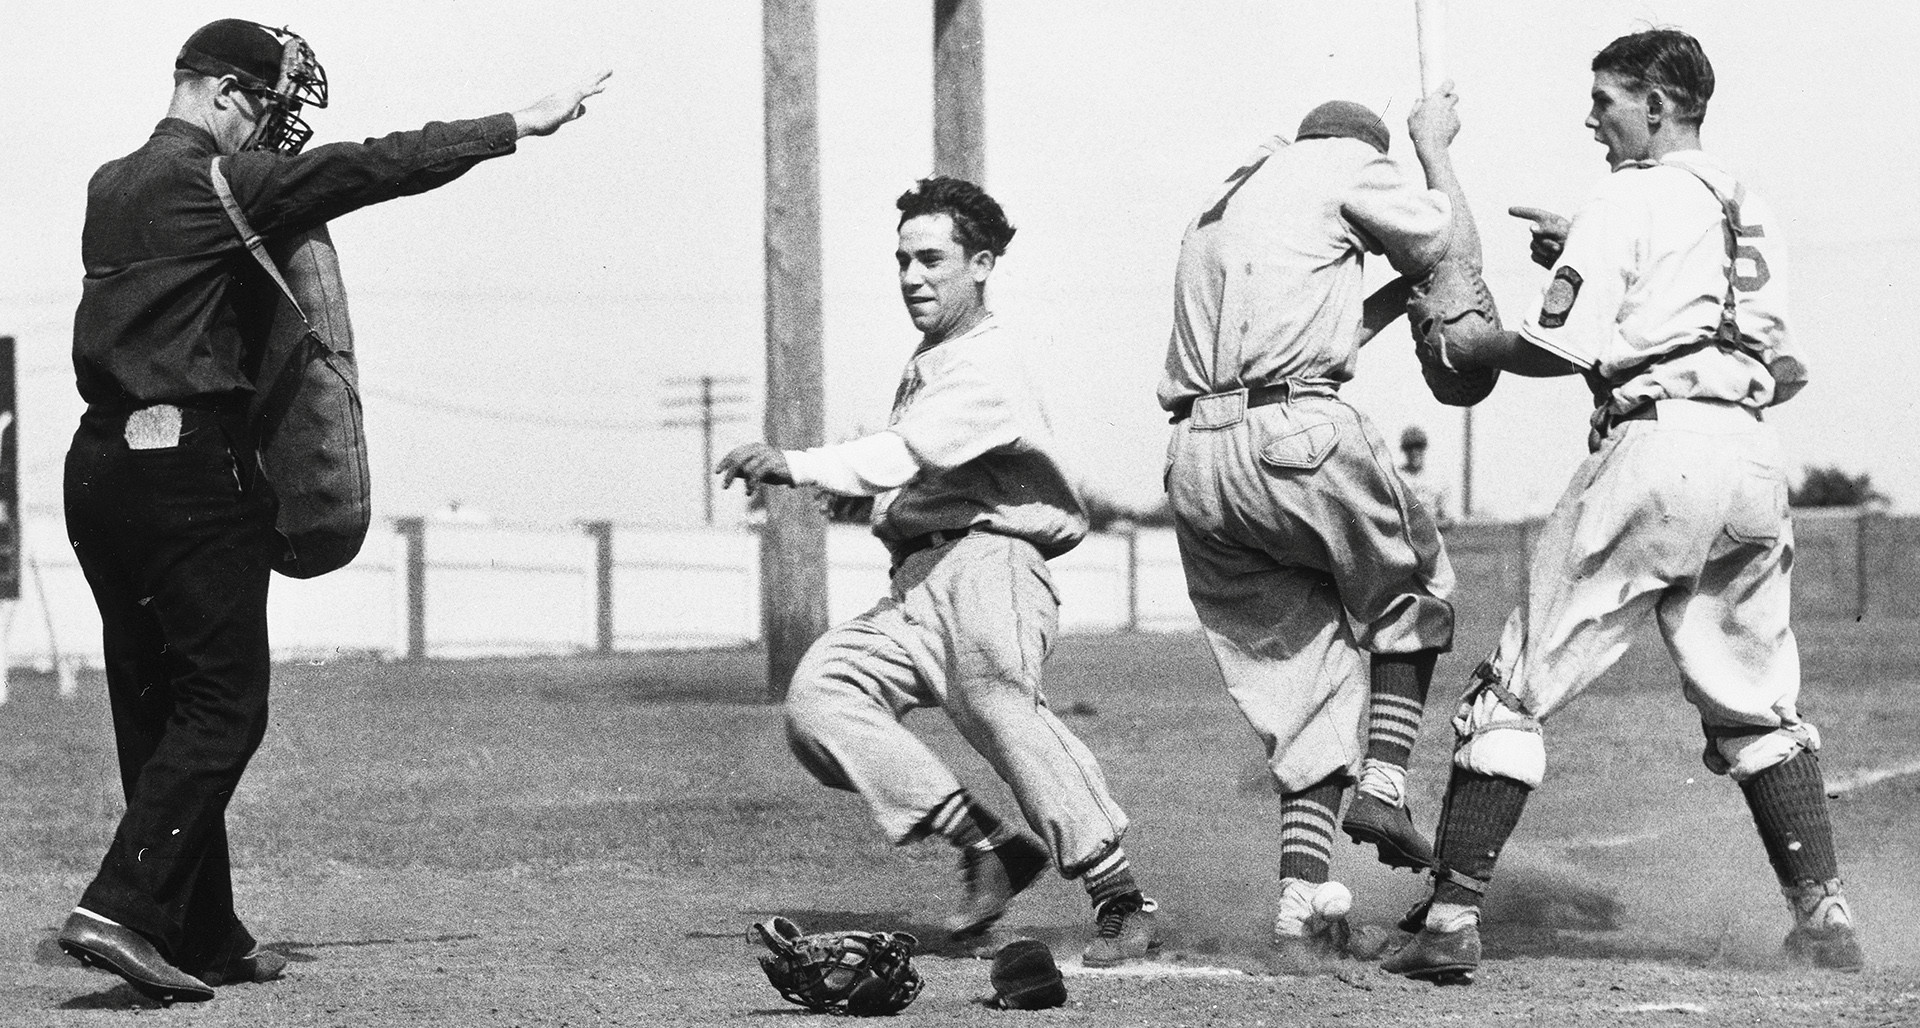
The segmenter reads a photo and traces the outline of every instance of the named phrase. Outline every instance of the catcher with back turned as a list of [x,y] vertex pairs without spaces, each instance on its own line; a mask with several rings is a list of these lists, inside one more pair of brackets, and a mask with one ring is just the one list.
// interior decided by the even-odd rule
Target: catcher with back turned
[[[1329,876],[1335,821],[1348,786],[1356,786],[1340,827],[1356,842],[1370,843],[1389,866],[1425,868],[1432,852],[1406,810],[1406,774],[1436,660],[1454,638],[1453,575],[1431,512],[1414,500],[1395,471],[1392,451],[1366,417],[1338,397],[1366,340],[1402,313],[1409,281],[1426,279],[1456,243],[1448,199],[1412,178],[1387,156],[1389,136],[1377,114],[1357,104],[1335,100],[1309,112],[1291,144],[1277,138],[1230,176],[1184,234],[1176,270],[1174,322],[1158,401],[1173,416],[1166,479],[1188,590],[1231,696],[1262,742],[1281,803],[1279,894],[1271,940],[1283,961],[1312,963],[1345,950],[1349,893]],[[1382,252],[1403,277],[1368,300],[1363,293],[1363,260]]]
[[[902,299],[921,338],[903,373],[887,430],[847,442],[796,452],[751,442],[731,451],[716,469],[726,483],[814,486],[841,496],[874,496],[873,529],[892,555],[891,593],[865,614],[829,630],[808,651],[794,674],[786,702],[788,740],[797,758],[823,785],[861,793],[888,838],[901,845],[935,834],[959,849],[966,895],[946,927],[963,940],[982,934],[1052,861],[1064,877],[1081,881],[1093,905],[1097,933],[1082,958],[1093,967],[1140,959],[1160,945],[1154,903],[1140,891],[1121,843],[1129,819],[1109,794],[1099,763],[1078,737],[1050,710],[1041,687],[1041,670],[1057,631],[1059,601],[1046,561],[1074,548],[1088,531],[1085,509],[1063,466],[1046,414],[1023,368],[1023,353],[1039,341],[995,317],[987,306],[986,283],[1015,231],[997,202],[972,182],[935,176],[899,197],[897,262]],[[965,740],[991,763],[1044,843],[1004,823],[964,789],[953,773],[900,719],[920,707],[942,707]]]
[[[1467,375],[1498,369],[1531,376],[1584,375],[1594,398],[1590,450],[1537,539],[1525,601],[1510,617],[1496,650],[1474,672],[1454,722],[1459,737],[1438,835],[1433,894],[1405,924],[1419,934],[1384,966],[1395,973],[1438,982],[1468,982],[1480,962],[1480,908],[1499,856],[1546,767],[1542,724],[1616,662],[1645,618],[1655,616],[1705,735],[1704,764],[1739,785],[1792,914],[1789,957],[1818,967],[1857,971],[1864,962],[1841,881],[1818,758],[1820,735],[1798,712],[1800,667],[1789,612],[1793,541],[1780,442],[1762,413],[1797,392],[1806,379],[1785,321],[1786,258],[1772,211],[1722,163],[1700,149],[1700,128],[1715,84],[1711,66],[1695,38],[1669,28],[1617,38],[1595,56],[1588,127],[1605,147],[1612,172],[1570,223],[1530,208],[1512,212],[1535,221],[1535,259],[1553,269],[1539,309],[1514,332],[1433,312],[1414,326],[1431,363]],[[1465,199],[1444,149],[1427,164],[1430,181],[1464,211]],[[1456,100],[1445,87],[1423,103],[1451,112]]]

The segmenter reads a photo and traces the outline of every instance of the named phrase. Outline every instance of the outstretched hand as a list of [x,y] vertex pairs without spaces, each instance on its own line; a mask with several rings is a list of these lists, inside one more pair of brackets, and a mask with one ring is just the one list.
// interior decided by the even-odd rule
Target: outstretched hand
[[1509,207],[1508,213],[1512,216],[1530,221],[1532,237],[1530,250],[1533,261],[1543,267],[1552,269],[1563,250],[1571,223],[1567,218],[1543,209],[1524,206]]
[[782,451],[764,442],[753,442],[738,446],[721,459],[714,470],[722,479],[722,489],[729,488],[735,480],[743,481],[747,495],[752,496],[758,488],[765,485],[790,486],[794,484],[790,467]]
[[564,124],[580,117],[585,113],[584,102],[588,97],[602,93],[613,70],[608,69],[590,76],[573,87],[562,89],[548,95],[514,114],[518,137],[550,135]]
[[1459,97],[1454,91],[1454,83],[1448,79],[1435,91],[1416,102],[1409,114],[1408,131],[1417,151],[1425,152],[1431,149],[1445,150],[1457,135],[1461,126],[1457,108]]

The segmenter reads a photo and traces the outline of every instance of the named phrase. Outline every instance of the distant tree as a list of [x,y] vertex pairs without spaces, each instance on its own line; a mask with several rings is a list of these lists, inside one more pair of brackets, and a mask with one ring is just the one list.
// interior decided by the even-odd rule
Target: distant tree
[[1800,483],[1789,490],[1789,503],[1796,507],[1843,507],[1886,503],[1888,498],[1873,487],[1869,473],[1851,474],[1836,466],[1811,467],[1804,469]]

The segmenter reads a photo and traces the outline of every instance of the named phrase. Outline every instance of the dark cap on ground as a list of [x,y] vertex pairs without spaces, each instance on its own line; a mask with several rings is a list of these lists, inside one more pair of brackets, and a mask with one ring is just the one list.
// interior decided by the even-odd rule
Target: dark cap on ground
[[1068,994],[1062,975],[1049,947],[1039,940],[1019,939],[1007,943],[995,953],[990,973],[990,981],[995,991],[987,1004],[995,1009],[1038,1010],[1064,1005]]
[[1401,435],[1400,445],[1404,448],[1425,448],[1429,442],[1427,434],[1418,426],[1408,426]]
[[222,19],[202,27],[189,37],[176,58],[175,66],[210,76],[234,75],[244,86],[273,89],[280,81],[285,45],[275,33],[263,25],[240,19]]
[[1320,138],[1349,138],[1367,142],[1383,155],[1388,151],[1390,138],[1386,127],[1378,115],[1364,106],[1350,101],[1337,100],[1324,103],[1310,111],[1303,120],[1296,135],[1297,140]]

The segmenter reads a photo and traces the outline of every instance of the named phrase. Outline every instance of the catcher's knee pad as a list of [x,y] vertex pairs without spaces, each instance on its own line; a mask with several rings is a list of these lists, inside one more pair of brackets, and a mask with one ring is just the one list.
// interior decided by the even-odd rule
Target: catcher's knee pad
[[1704,765],[1714,774],[1727,776],[1736,782],[1744,782],[1769,769],[1784,763],[1803,751],[1816,753],[1821,746],[1818,730],[1811,724],[1797,722],[1775,728],[1728,728],[1703,725],[1707,738],[1702,757]]
[[1468,771],[1511,779],[1533,789],[1543,781],[1545,766],[1544,743],[1540,721],[1523,711],[1523,706],[1506,691],[1493,668],[1484,663],[1475,673],[1475,677],[1453,721],[1457,738],[1453,764]]

